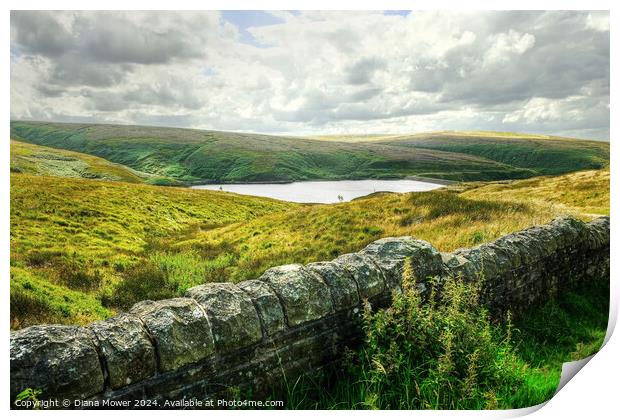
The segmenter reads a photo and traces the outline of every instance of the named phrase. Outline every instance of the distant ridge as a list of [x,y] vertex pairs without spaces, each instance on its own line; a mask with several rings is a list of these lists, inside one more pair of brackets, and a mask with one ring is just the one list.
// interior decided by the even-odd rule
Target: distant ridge
[[549,136],[480,132],[439,132],[413,135],[323,136],[309,138],[146,126],[98,124],[53,123],[22,121],[11,121],[11,137],[21,141],[94,155],[139,171],[187,184],[201,182],[287,182],[309,180],[424,177],[457,181],[480,181],[527,178],[532,176],[560,174],[585,169],[597,169],[607,166],[609,161],[609,143],[570,139]]

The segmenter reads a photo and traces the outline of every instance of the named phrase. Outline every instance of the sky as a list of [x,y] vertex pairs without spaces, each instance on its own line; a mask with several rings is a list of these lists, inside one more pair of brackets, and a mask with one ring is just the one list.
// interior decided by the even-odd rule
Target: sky
[[450,130],[486,130],[548,134],[609,141],[610,112],[610,37],[608,12],[568,11],[495,11],[371,11],[220,11],[193,12],[11,11],[11,118],[48,121],[139,124],[295,135],[322,134],[390,134]]

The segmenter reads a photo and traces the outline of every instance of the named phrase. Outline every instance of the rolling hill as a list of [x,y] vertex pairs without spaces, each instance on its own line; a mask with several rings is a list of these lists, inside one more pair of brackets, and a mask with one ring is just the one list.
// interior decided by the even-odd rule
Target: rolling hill
[[558,174],[576,170],[603,168],[609,159],[609,145],[605,143],[535,136],[508,137],[500,134],[463,135],[458,133],[436,133],[419,136],[366,136],[357,141],[356,136],[305,138],[171,128],[93,124],[76,124],[11,121],[11,138],[34,144],[86,153],[144,172],[186,183],[213,182],[283,182],[325,179],[399,178],[410,176],[421,176],[461,181],[516,179],[548,174]]
[[122,165],[113,163],[101,158],[86,154],[32,144],[11,140],[10,149],[10,168],[12,173],[27,173],[41,175],[48,175],[75,178],[97,179],[119,181],[141,183],[153,178],[148,174],[142,173]]
[[224,192],[11,173],[11,327],[18,328],[44,322],[73,324],[104,318],[140,300],[178,296],[189,287],[205,282],[249,279],[260,275],[266,268],[280,264],[330,259],[337,255],[357,250],[379,237],[409,235],[426,240],[445,251],[476,244],[537,223],[545,223],[558,215],[570,213],[585,219],[609,212],[609,169],[602,169],[509,182],[460,184],[428,192],[402,194],[380,193],[350,202],[332,205],[303,205]]
[[488,159],[497,162],[530,170],[542,175],[555,175],[577,170],[601,168],[606,166],[609,162],[609,143],[538,135],[527,135],[512,133],[476,132],[440,132],[419,135],[390,137],[377,141],[382,144],[413,148],[419,148],[454,153],[459,153]]
[[[182,237],[189,232],[198,232],[234,223],[245,222],[262,215],[294,209],[299,205],[269,199],[185,188],[154,186],[130,183],[11,173],[11,223],[10,236],[11,250],[11,327],[18,328],[43,322],[80,323],[109,316],[114,310],[102,305],[103,298],[122,276],[126,268],[143,263],[151,242],[168,237]],[[144,285],[148,290],[157,289],[157,285],[145,278]],[[214,267],[224,262],[215,260]]]

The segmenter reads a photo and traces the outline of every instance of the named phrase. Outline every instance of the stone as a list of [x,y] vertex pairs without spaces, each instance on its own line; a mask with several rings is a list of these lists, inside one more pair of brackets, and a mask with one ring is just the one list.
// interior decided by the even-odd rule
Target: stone
[[441,255],[432,245],[425,241],[415,239],[411,237],[388,237],[376,241],[370,244],[359,253],[369,256],[385,274],[386,286],[391,289],[401,289],[404,263],[407,258],[411,259],[413,273],[415,277],[415,282],[422,282],[426,281],[428,277],[440,276],[443,270]]
[[454,251],[451,264],[455,266],[451,268],[451,272],[454,272],[462,277],[464,281],[474,281],[480,278],[483,269],[482,260],[477,249],[467,249],[461,248]]
[[152,376],[156,373],[157,369],[155,350],[142,323],[136,316],[124,313],[109,319],[93,323],[89,327],[96,338],[102,356],[105,360],[111,388],[117,389]]
[[325,282],[329,287],[335,310],[343,310],[352,308],[360,303],[360,299],[356,283],[352,276],[339,265],[332,262],[317,262],[306,265],[306,268],[318,274]]
[[359,294],[361,299],[367,299],[372,298],[381,294],[385,291],[385,279],[383,274],[373,261],[367,255],[358,253],[352,253],[343,255],[333,260],[333,263],[339,266],[348,272],[353,278],[357,285]]
[[586,237],[586,229],[585,223],[570,216],[565,216],[556,219],[546,226],[546,228],[560,233],[563,241],[563,247],[567,247]]
[[[87,327],[49,326],[31,327],[11,333],[11,397],[29,387],[44,390],[39,399],[56,398],[85,399],[90,402],[105,400],[128,402],[137,399],[197,399],[214,398],[232,387],[242,391],[251,390],[253,397],[262,398],[282,383],[282,376],[293,383],[299,375],[331,366],[349,349],[354,349],[364,341],[359,322],[361,304],[345,310],[346,305],[365,296],[376,297],[365,303],[374,308],[386,308],[390,289],[384,282],[398,278],[403,253],[410,252],[409,239],[391,238],[357,254],[349,254],[331,262],[277,267],[267,271],[260,279],[243,282],[237,285],[210,286],[195,295],[197,299],[211,299],[203,304],[190,297],[158,302],[144,302],[135,306],[131,312]],[[535,304],[578,287],[599,287],[609,282],[609,218],[603,218],[584,224],[564,218],[547,225],[527,229],[474,248],[439,254],[442,267],[438,272],[450,275],[466,272],[468,276],[483,268],[487,274],[494,272],[496,277],[484,280],[481,301],[493,316],[498,316],[508,309],[518,314]],[[224,313],[236,314],[238,304],[250,309],[248,299],[254,308],[260,332],[268,337],[249,347],[224,355],[217,354],[208,309],[224,306]],[[156,358],[157,372],[145,360],[143,369],[134,361],[141,347],[149,354],[149,340]],[[130,386],[120,386],[122,377],[129,377]],[[422,288],[426,279],[422,277],[416,287]],[[235,325],[235,314],[228,322]]]
[[589,245],[590,249],[595,249],[601,246],[606,243],[609,243],[610,236],[610,220],[608,216],[604,216],[591,221],[587,224],[587,228],[586,239]]
[[286,325],[283,309],[277,296],[273,290],[264,282],[257,280],[247,280],[236,285],[247,294],[251,299],[259,315],[266,334],[271,336],[285,329]]
[[507,272],[513,268],[513,264],[514,256],[511,252],[503,247],[497,245],[497,244],[493,242],[484,246],[487,249],[492,250],[494,257],[496,268],[499,273]]
[[203,307],[207,314],[212,327],[213,334],[217,351],[221,353],[227,353],[259,342],[262,338],[261,324],[255,307],[251,299],[236,285],[229,283],[208,283],[188,289],[186,296],[193,298]]
[[461,254],[447,253],[441,253],[442,260],[445,267],[444,271],[446,275],[454,278],[458,278],[467,279],[475,277],[475,268],[471,262]]
[[283,305],[288,326],[298,325],[321,318],[333,312],[333,303],[328,287],[318,275],[299,264],[289,264],[268,269],[258,280],[265,282],[275,291]]
[[539,256],[536,250],[531,247],[531,236],[524,232],[520,232],[510,235],[513,240],[512,244],[513,244],[514,249],[519,251],[521,263],[523,265],[531,264],[536,262],[539,260]]
[[39,398],[44,399],[56,398],[65,399],[83,399],[103,391],[104,385],[104,377],[97,350],[91,333],[83,327],[58,325],[31,326],[10,334],[10,387],[11,399],[27,388],[40,389],[42,393]]
[[522,263],[522,249],[519,242],[511,235],[507,235],[504,237],[500,238],[493,242],[494,246],[502,250],[504,255],[509,261],[510,268],[514,268],[519,267]]
[[188,298],[174,298],[160,301],[143,301],[133,306],[130,312],[140,318],[155,343],[158,359],[159,370],[163,372],[171,371],[188,364],[194,363],[210,356],[214,353],[214,345],[211,327],[204,311],[195,300]]

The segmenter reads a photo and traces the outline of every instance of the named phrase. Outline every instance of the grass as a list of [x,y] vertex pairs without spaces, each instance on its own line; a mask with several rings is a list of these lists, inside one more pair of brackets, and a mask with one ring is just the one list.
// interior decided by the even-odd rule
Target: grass
[[[594,213],[609,214],[609,170],[601,170],[555,177],[546,177],[503,184],[488,184],[461,186],[421,193],[399,194],[380,194],[346,203],[331,205],[304,206],[286,214],[267,215],[242,225],[232,225],[206,232],[200,232],[185,238],[165,238],[157,245],[162,249],[180,252],[193,249],[211,249],[210,257],[227,257],[234,262],[226,269],[228,278],[235,281],[256,277],[271,265],[331,259],[341,254],[356,251],[380,237],[409,235],[428,241],[443,251],[472,246],[535,224],[545,223],[562,214],[570,214],[587,219],[594,217]],[[593,202],[591,196],[598,193],[599,201]]]
[[[238,196],[232,194],[173,187],[163,187],[117,182],[113,182],[11,173],[11,299],[21,304],[11,305],[11,327],[16,328],[43,322],[74,323],[82,324],[111,315],[118,308],[102,306],[105,299],[133,266],[145,262],[149,243],[171,236],[183,237],[186,231],[195,233],[234,223],[245,222],[263,215],[294,209],[299,205],[263,198]],[[161,254],[148,252],[155,264],[174,267],[174,260],[190,263],[193,254],[167,257]],[[178,294],[185,288],[211,279],[196,275],[179,286]]]
[[[11,327],[18,328],[42,322],[85,323],[108,316],[156,293],[157,288],[166,295],[179,295],[192,285],[213,281],[239,281],[257,277],[267,268],[281,264],[329,260],[341,254],[358,250],[379,237],[409,235],[428,241],[443,251],[471,246],[532,225],[547,222],[559,215],[569,213],[586,220],[609,212],[609,169],[495,184],[478,183],[452,186],[431,192],[402,194],[381,193],[346,203],[330,205],[303,205],[215,191],[31,175],[16,173],[11,174],[11,251],[12,295],[26,303],[11,310]],[[51,293],[38,293],[23,286],[26,280]],[[151,268],[150,272],[135,270],[141,266]],[[87,297],[78,302],[75,293]]]
[[11,172],[58,176],[75,178],[98,179],[140,183],[152,177],[147,174],[138,172],[122,165],[112,163],[100,158],[87,154],[52,148],[11,140],[10,151],[10,165]]
[[46,123],[11,121],[11,138],[41,145],[91,154],[136,170],[184,183],[203,182],[254,182],[329,179],[398,178],[410,176],[422,176],[462,181],[482,181],[526,178],[539,175],[563,173],[583,169],[594,169],[606,166],[609,160],[609,145],[605,143],[533,136],[508,137],[504,134],[483,133],[475,136],[471,133],[459,137],[458,133],[439,133],[411,136],[321,136],[314,138],[303,138],[170,128],[111,125]]
[[610,173],[609,169],[594,171],[581,171],[558,177],[540,177],[522,181],[473,186],[471,193],[465,192],[464,197],[471,195],[477,198],[503,198],[510,201],[529,201],[539,208],[549,207],[551,212],[561,212],[584,215],[609,215],[609,192],[600,187],[610,186]]
[[[468,247],[568,213],[586,220],[609,213],[608,148],[606,144],[509,133],[440,133],[412,136],[328,137],[310,140],[244,134],[122,126],[47,124],[12,122],[12,133],[31,142],[11,141],[11,233],[10,301],[12,330],[41,323],[84,324],[109,317],[143,299],[159,299],[182,295],[189,287],[206,282],[247,280],[275,265],[325,260],[360,249],[380,237],[410,235],[430,242],[443,252]],[[609,286],[603,282],[533,308],[516,320],[491,320],[478,302],[476,285],[462,285],[455,279],[435,305],[423,306],[414,292],[401,295],[390,309],[364,315],[365,347],[350,355],[343,369],[326,376],[303,377],[286,390],[287,408],[516,408],[537,404],[551,398],[558,384],[562,362],[582,358],[598,351],[606,332]],[[402,194],[378,193],[346,203],[327,205],[303,205],[222,192],[146,185],[142,182],[168,184],[193,181],[216,175],[219,180],[274,180],[421,175],[470,180],[535,177],[523,180],[461,183],[430,192]],[[577,169],[601,167],[559,175]]]
[[521,408],[539,404],[552,398],[559,383],[562,363],[583,358],[595,353],[601,347],[607,327],[609,292],[607,279],[592,287],[568,293],[559,299],[532,308],[513,323],[509,316],[498,322],[489,318],[486,310],[478,301],[479,291],[476,284],[468,284],[452,279],[447,282],[441,298],[436,294],[430,300],[431,304],[422,304],[413,288],[396,297],[391,308],[373,313],[366,311],[363,324],[364,344],[358,352],[351,352],[340,368],[329,374],[316,374],[303,377],[277,395],[285,395],[287,409],[500,409]]
[[380,142],[387,145],[395,145],[470,155],[529,170],[539,175],[555,175],[583,169],[598,169],[606,167],[609,162],[609,143],[562,138],[547,136],[518,134],[514,133],[472,132],[440,132],[436,133],[393,137]]

